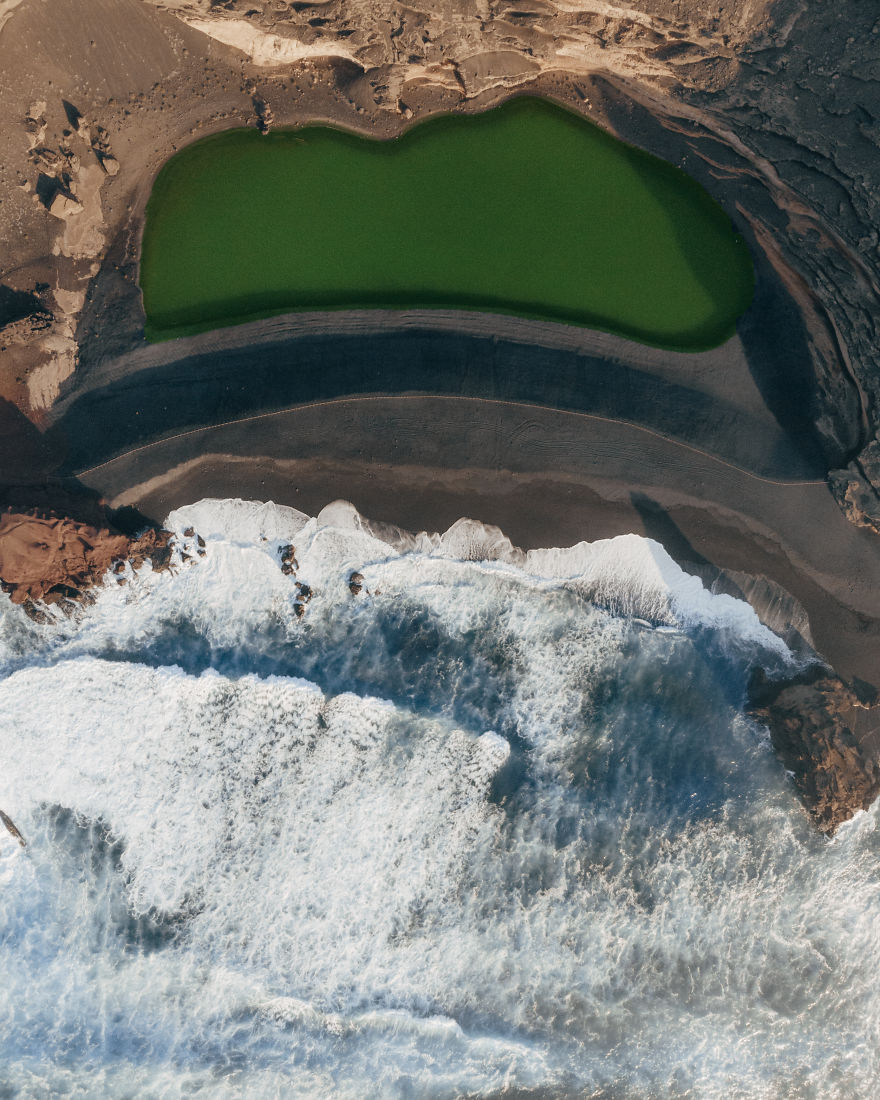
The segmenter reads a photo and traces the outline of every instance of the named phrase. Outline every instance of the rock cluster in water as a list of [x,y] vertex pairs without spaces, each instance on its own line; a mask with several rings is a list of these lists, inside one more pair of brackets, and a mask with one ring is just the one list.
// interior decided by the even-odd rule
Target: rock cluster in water
[[863,727],[880,722],[880,702],[863,699],[854,688],[821,666],[813,665],[804,673],[790,680],[771,681],[760,671],[755,674],[749,689],[750,714],[768,727],[776,754],[793,778],[801,799],[816,826],[829,835],[858,811],[867,809],[880,793],[880,766],[859,735]]

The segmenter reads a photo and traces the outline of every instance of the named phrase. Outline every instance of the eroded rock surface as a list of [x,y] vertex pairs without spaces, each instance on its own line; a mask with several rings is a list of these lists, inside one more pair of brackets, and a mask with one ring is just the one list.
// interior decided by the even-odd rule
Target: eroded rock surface
[[115,566],[129,564],[136,570],[149,560],[155,569],[167,568],[171,554],[169,532],[150,529],[136,538],[69,519],[7,512],[0,516],[0,584],[15,604],[25,604],[29,601],[56,602],[65,599],[74,599],[101,580]]
[[817,664],[796,679],[770,682],[760,671],[753,679],[749,692],[751,715],[768,727],[776,754],[787,771],[791,773],[801,799],[815,825],[823,832],[831,834],[858,811],[868,809],[880,792],[880,768],[871,739],[880,723],[880,707],[876,700],[865,700],[854,688]]

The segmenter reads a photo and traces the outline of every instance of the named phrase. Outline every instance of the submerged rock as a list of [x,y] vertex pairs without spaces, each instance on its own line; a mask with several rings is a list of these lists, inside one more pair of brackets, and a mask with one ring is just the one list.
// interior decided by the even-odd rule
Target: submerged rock
[[822,666],[814,665],[801,675],[785,681],[770,681],[760,669],[754,676],[749,688],[749,713],[767,726],[778,758],[793,777],[802,801],[815,825],[829,835],[858,811],[868,809],[880,792],[880,765],[864,742],[868,733],[880,722],[880,706],[875,699],[866,699],[854,688]]
[[363,590],[364,584],[364,578],[362,574],[358,572],[353,572],[350,576],[348,584],[351,593],[356,596]]
[[26,848],[26,843],[21,833],[6,813],[0,810],[0,820],[12,837],[16,839],[22,848]]

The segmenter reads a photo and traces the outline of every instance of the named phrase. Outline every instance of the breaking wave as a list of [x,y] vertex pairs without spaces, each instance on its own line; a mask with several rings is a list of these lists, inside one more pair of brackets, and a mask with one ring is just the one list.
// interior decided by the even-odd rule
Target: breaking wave
[[[370,523],[340,502],[313,519],[287,508],[237,501],[204,501],[169,516],[179,542],[173,570],[109,578],[92,604],[38,625],[2,597],[0,612],[0,802],[29,842],[25,850],[0,833],[0,1094],[13,1096],[496,1097],[858,1097],[871,1095],[879,1076],[880,870],[875,812],[859,815],[830,842],[812,831],[761,729],[741,713],[745,681],[754,662],[779,670],[796,660],[745,603],[708,593],[655,543],[634,536],[523,554],[497,530],[462,520],[442,536],[412,534]],[[295,575],[280,571],[279,550],[295,544]]]

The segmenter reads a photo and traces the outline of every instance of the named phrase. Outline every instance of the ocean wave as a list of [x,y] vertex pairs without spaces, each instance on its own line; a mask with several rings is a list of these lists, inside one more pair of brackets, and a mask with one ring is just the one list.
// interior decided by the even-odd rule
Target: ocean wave
[[[0,964],[6,995],[0,1010],[0,1084],[15,1096],[54,1093],[426,1097],[540,1095],[794,1097],[868,1095],[880,1069],[872,1037],[880,1012],[873,975],[880,962],[880,840],[875,811],[859,815],[830,843],[811,831],[761,730],[740,712],[750,664],[794,660],[748,606],[707,592],[648,540],[626,538],[523,554],[496,529],[462,520],[443,535],[413,534],[373,524],[340,502],[315,517],[267,504],[203,501],[168,517],[183,549],[201,534],[206,555],[108,583],[75,615],[36,625],[7,602],[0,612],[0,804],[24,834],[28,848],[0,841]],[[295,575],[281,572],[280,549],[295,544]],[[359,594],[349,591],[351,572],[363,575]]]

